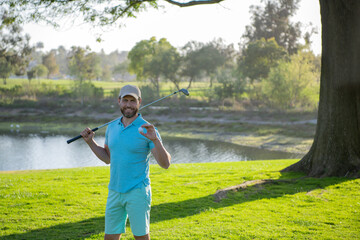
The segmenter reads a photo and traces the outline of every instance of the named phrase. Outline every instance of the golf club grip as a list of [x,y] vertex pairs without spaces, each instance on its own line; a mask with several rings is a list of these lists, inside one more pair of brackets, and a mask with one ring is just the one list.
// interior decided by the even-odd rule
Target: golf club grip
[[[68,145],[69,144],[83,137],[80,135],[77,136],[71,139],[67,140]],[[98,130],[98,127],[95,128],[91,130],[94,132]]]

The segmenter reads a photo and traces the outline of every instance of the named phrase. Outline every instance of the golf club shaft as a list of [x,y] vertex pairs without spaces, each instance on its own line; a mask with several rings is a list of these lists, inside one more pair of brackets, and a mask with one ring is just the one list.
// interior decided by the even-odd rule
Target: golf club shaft
[[173,93],[161,98],[150,103],[141,107],[140,107],[139,111],[146,107],[162,100],[175,94],[179,92],[180,91],[175,91],[177,92],[173,92]]
[[[139,111],[146,107],[151,105],[162,100],[175,94],[179,92],[181,90],[174,92],[173,93],[161,98],[150,103],[140,108]],[[109,122],[97,127],[93,129],[90,129],[94,132],[106,126],[115,121],[119,120],[122,117],[115,119]],[[71,139],[67,140],[68,145],[69,144],[83,137],[80,135],[77,136]]]

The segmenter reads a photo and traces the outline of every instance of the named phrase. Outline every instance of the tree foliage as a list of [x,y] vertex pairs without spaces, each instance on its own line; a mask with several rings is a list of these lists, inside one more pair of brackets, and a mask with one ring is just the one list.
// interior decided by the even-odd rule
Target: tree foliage
[[90,52],[90,49],[86,48],[87,49],[80,47],[72,47],[69,58],[69,66],[70,74],[75,77],[82,82],[82,81],[87,80],[92,80],[96,79],[99,75],[100,67],[100,63],[99,59],[94,52]]
[[264,38],[251,42],[243,50],[242,54],[239,59],[239,69],[243,74],[243,75],[251,80],[251,82],[265,78],[267,78],[271,68],[276,66],[278,63],[278,61],[285,58],[287,54],[284,48],[278,45],[274,38],[266,40]]
[[55,75],[59,73],[59,67],[56,60],[55,55],[55,50],[51,51],[47,54],[43,55],[42,60],[43,65],[46,66],[46,67],[48,70],[47,78],[49,79],[50,77]]
[[211,80],[212,85],[212,80],[215,76],[217,71],[220,67],[224,67],[227,63],[231,63],[234,57],[234,50],[232,45],[227,46],[223,44],[222,40],[218,39],[207,43],[203,43],[192,41],[188,42],[182,49],[184,53],[183,60],[182,68],[181,72],[182,76],[189,78],[189,83],[188,88],[190,88],[192,82],[201,77],[201,75],[205,73]]
[[214,89],[215,95],[218,99],[222,101],[224,106],[224,101],[228,98],[232,99],[234,105],[235,98],[238,96],[242,96],[241,95],[245,90],[246,83],[242,74],[238,72],[236,68],[227,67],[229,68],[224,68],[218,69],[216,75],[217,80],[220,85],[215,87]]
[[0,57],[0,76],[3,80],[3,84],[6,85],[6,79],[9,78],[10,74],[13,72],[14,68],[14,67],[9,60],[8,62],[7,59],[4,57]]
[[[104,0],[40,0],[9,0],[5,1],[0,1],[0,6],[10,12],[13,17],[8,19],[8,22],[15,22],[19,23],[30,22],[43,22],[58,27],[58,19],[62,19],[68,17],[75,19],[81,17],[83,22],[88,22],[95,26],[121,25],[119,22],[120,19],[136,17],[138,13],[143,11],[150,7],[157,9],[160,7],[159,0],[124,0],[120,1]],[[169,3],[181,7],[185,7],[197,5],[218,3],[224,0],[209,0],[205,1],[201,0],[183,1],[163,0]]]
[[251,20],[251,25],[246,26],[246,30],[243,36],[248,43],[263,39],[267,40],[273,38],[274,38],[278,45],[286,49],[289,54],[296,53],[300,45],[299,40],[301,37],[301,22],[291,23],[290,18],[294,16],[299,7],[300,0],[282,0],[278,1],[274,0],[262,0],[265,6],[251,6],[250,11],[252,15]]
[[66,75],[69,73],[68,64],[68,53],[67,49],[63,46],[59,46],[55,51],[55,59],[58,66],[60,75]]
[[184,45],[182,49],[184,53],[182,64],[181,72],[181,76],[189,78],[189,83],[187,88],[190,88],[193,81],[200,77],[202,70],[201,66],[202,62],[202,58],[200,50],[202,48],[203,44],[198,42],[192,41],[191,41]]
[[86,49],[79,47],[72,47],[71,52],[69,58],[69,66],[70,74],[76,78],[80,82],[77,86],[79,93],[81,97],[81,103],[84,104],[84,97],[92,92],[95,87],[91,84],[86,82],[87,79],[89,81],[97,78],[101,72],[100,63],[99,59],[94,52],[90,52],[90,49]]
[[130,72],[136,74],[138,80],[150,80],[159,95],[160,83],[160,77],[172,81],[179,89],[179,80],[176,75],[177,72],[180,65],[180,55],[175,47],[173,47],[164,37],[158,41],[153,37],[148,40],[143,40],[137,43],[131,50],[128,55],[128,59],[130,60],[129,69]]
[[48,72],[48,70],[46,66],[42,64],[39,64],[35,66],[31,69],[34,69],[35,70],[35,74],[36,78],[47,76]]
[[[30,36],[22,33],[22,28],[17,24],[13,23],[9,20],[11,17],[8,13],[3,10],[1,11],[0,40],[0,76],[3,80],[4,84],[6,84],[6,80],[11,74],[22,75],[26,74],[26,68],[30,60],[29,57],[33,49],[29,44]],[[10,21],[9,25],[7,23]]]
[[126,60],[121,62],[121,63],[116,64],[112,69],[112,74],[114,77],[114,78],[118,77],[122,79],[129,79],[131,76],[128,70],[130,62],[127,58]]
[[30,0],[11,0],[7,1],[1,1],[0,6],[10,12],[13,17],[9,21],[20,23],[31,22],[41,22],[49,24],[59,28],[58,19],[68,18],[75,19],[80,16],[82,17],[82,21],[91,23],[95,26],[104,26],[116,24],[117,20],[121,18],[135,17],[137,13],[141,12],[150,6],[158,9],[158,4],[156,0],[145,0],[141,1],[137,0],[113,1],[95,0],[79,0],[75,1],[71,0],[44,0],[40,1]]
[[308,54],[300,51],[297,55],[292,55],[290,61],[282,60],[279,63],[276,67],[271,68],[268,78],[264,78],[262,89],[271,106],[273,107],[285,110],[297,107],[303,107],[313,110],[317,108],[319,92],[319,72],[313,71],[314,68]]

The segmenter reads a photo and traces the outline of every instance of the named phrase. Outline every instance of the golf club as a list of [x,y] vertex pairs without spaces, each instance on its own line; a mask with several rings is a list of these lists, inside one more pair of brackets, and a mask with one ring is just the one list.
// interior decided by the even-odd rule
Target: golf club
[[[189,93],[187,89],[181,89],[179,90],[174,92],[166,96],[152,102],[146,105],[141,107],[139,110],[139,111],[146,107],[151,105],[164,99],[178,93],[179,92],[181,92],[187,96],[189,96]],[[92,129],[93,133],[94,132],[110,124],[111,123],[116,121],[120,119],[121,117],[118,118],[113,120],[109,122],[97,127]],[[77,136],[71,139],[67,140],[67,143],[70,144],[70,143],[75,141],[83,137],[80,135]]]

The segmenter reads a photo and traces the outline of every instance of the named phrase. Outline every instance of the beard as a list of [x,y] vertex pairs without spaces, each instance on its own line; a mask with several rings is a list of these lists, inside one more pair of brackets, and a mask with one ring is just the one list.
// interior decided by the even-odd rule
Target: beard
[[121,108],[121,113],[122,113],[124,117],[128,118],[132,118],[133,117],[138,113],[138,109],[137,108],[123,107],[125,108]]

